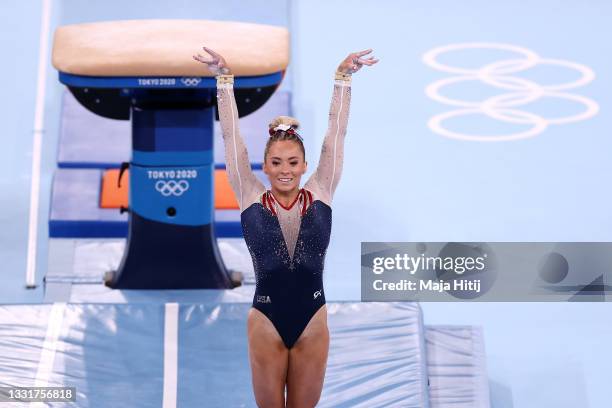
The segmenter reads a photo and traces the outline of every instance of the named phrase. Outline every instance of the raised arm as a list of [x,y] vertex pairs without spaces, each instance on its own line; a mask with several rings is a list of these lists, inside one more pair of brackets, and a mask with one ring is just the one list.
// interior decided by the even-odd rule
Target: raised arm
[[328,129],[325,136],[318,165],[316,170],[305,185],[306,189],[313,191],[323,202],[330,205],[342,171],[344,151],[344,140],[347,129],[351,96],[351,75],[359,70],[364,65],[373,65],[379,61],[373,57],[361,58],[373,51],[371,49],[350,54],[340,64],[335,76],[335,81],[329,116]]
[[207,58],[199,54],[193,58],[206,64],[211,72],[215,73],[217,80],[217,102],[220,122],[224,143],[226,168],[230,184],[237,198],[241,212],[257,200],[258,196],[265,191],[265,187],[252,171],[245,143],[239,132],[238,122],[239,118],[233,90],[234,78],[222,56],[208,48],[203,47],[206,52],[211,55],[212,59]]

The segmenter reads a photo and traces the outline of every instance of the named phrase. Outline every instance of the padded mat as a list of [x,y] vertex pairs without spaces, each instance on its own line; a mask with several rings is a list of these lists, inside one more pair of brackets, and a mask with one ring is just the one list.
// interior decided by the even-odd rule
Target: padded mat
[[[172,357],[172,348],[164,347],[164,333],[168,317],[166,304],[73,304],[0,306],[0,354],[3,364],[0,385],[30,385],[41,376],[51,386],[72,386],[77,388],[77,403],[50,405],[55,406],[94,407],[127,406],[134,408],[162,406],[164,387],[176,390],[178,407],[200,406],[229,408],[236,407],[255,407],[252,395],[246,340],[246,318],[250,304],[180,304],[177,315],[176,372],[164,372],[164,360]],[[320,407],[428,407],[426,362],[421,310],[417,304],[368,303],[329,303],[328,307],[331,337],[330,356]],[[46,341],[43,336],[50,324],[55,334],[53,342]],[[52,356],[43,361],[50,370],[39,370],[41,361],[39,357],[52,351]],[[22,349],[26,349],[27,358],[23,358]],[[55,318],[50,319],[53,307]]]

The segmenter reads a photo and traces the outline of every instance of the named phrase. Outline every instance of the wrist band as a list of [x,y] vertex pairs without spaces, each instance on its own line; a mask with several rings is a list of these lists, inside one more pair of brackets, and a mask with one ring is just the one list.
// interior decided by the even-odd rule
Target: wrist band
[[216,76],[217,84],[233,84],[234,82],[234,75],[230,74],[223,74],[225,75],[220,75]]
[[347,74],[342,72],[336,71],[335,76],[335,80],[339,80],[351,83],[351,74]]

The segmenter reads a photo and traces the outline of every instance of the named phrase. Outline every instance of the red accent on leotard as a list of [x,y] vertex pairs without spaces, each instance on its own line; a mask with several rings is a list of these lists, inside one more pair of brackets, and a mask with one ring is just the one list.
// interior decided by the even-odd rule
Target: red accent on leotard
[[272,192],[270,192],[270,194],[282,208],[286,210],[290,210],[295,204],[302,193],[303,189],[301,189],[297,196],[295,198],[293,202],[287,207],[284,206],[279,200],[275,198]]
[[301,207],[300,214],[302,217],[313,202],[313,196],[311,192],[304,189],[300,189],[299,193],[291,204],[287,207],[282,204],[279,200],[275,198],[272,192],[268,190],[263,194],[261,200],[261,204],[267,209],[274,215],[276,216],[277,212],[275,208],[275,203],[276,203],[286,210],[290,210],[298,201]]
[[309,190],[302,189],[300,193],[300,200],[302,204],[301,212],[301,216],[305,216],[304,215],[311,204],[312,204],[313,200],[312,194]]

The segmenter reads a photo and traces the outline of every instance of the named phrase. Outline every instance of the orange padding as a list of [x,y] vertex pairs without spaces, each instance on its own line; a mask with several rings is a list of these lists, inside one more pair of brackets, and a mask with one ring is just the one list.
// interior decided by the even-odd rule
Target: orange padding
[[119,169],[112,169],[104,172],[102,181],[102,185],[100,205],[101,208],[113,208],[128,207],[129,174],[129,171],[125,171],[122,176],[121,187],[118,187],[118,181]]
[[[121,187],[118,187],[118,182],[119,169],[111,169],[104,172],[102,183],[102,187],[100,204],[101,208],[113,208],[128,207],[129,173],[129,169],[122,174]],[[238,203],[232,190],[225,170],[215,170],[214,182],[215,192],[215,209],[239,209]]]
[[237,200],[229,182],[226,170],[215,170],[214,177],[214,187],[215,209],[239,209],[239,206]]

